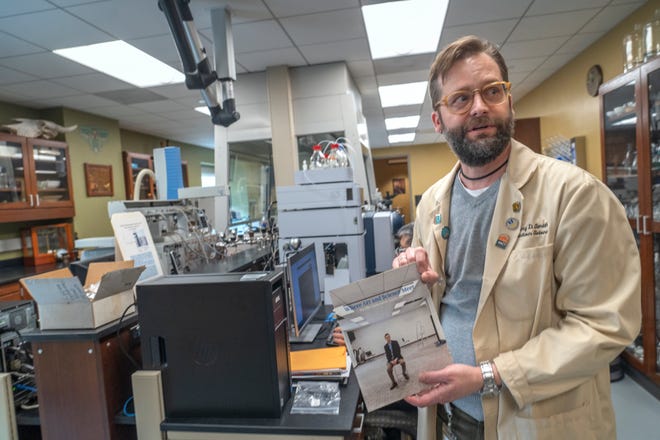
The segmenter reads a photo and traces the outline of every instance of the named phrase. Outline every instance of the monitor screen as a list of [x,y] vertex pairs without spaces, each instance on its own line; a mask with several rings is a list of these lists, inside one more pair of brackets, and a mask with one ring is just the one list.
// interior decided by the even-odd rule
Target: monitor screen
[[322,299],[319,280],[319,275],[314,244],[312,243],[289,257],[287,262],[291,293],[291,307],[293,315],[293,322],[296,336],[300,334],[304,328],[312,319],[322,305]]

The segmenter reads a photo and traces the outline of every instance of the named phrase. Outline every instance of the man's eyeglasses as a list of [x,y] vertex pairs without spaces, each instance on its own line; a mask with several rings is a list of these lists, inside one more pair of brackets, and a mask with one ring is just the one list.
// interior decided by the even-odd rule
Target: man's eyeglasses
[[480,88],[472,90],[460,90],[443,97],[436,106],[444,105],[452,114],[463,115],[469,111],[473,103],[475,94],[479,93],[483,101],[489,105],[497,105],[503,103],[510,92],[511,83],[504,81],[499,81],[487,84]]

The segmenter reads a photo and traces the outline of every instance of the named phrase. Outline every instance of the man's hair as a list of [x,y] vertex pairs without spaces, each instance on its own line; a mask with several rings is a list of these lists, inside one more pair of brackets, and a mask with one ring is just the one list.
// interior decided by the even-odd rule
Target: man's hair
[[389,333],[385,333],[384,337],[390,336]]
[[442,91],[438,83],[438,79],[444,80],[449,70],[453,67],[456,62],[477,54],[484,53],[492,58],[498,65],[503,80],[508,82],[508,69],[504,59],[495,45],[489,41],[476,36],[470,35],[461,38],[446,46],[436,57],[431,67],[429,78],[429,92],[434,111],[442,97]]

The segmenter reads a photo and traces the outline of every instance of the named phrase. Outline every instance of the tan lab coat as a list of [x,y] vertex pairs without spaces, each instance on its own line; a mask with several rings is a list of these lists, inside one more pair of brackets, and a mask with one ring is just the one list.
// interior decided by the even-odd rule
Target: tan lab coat
[[[483,399],[486,439],[558,439],[601,440],[616,438],[615,422],[610,393],[609,364],[638,334],[641,325],[640,264],[638,249],[622,205],[603,183],[579,168],[558,160],[536,154],[519,142],[513,141],[509,162],[501,182],[487,244],[483,281],[473,335],[477,362],[493,359],[505,385],[499,397]],[[450,173],[426,191],[418,207],[413,244],[427,249],[432,266],[442,275],[447,241],[441,237],[442,227],[448,227],[451,189],[458,165]],[[420,433],[433,432],[435,407],[420,411]],[[437,305],[443,293],[443,284],[435,287],[433,295]]]

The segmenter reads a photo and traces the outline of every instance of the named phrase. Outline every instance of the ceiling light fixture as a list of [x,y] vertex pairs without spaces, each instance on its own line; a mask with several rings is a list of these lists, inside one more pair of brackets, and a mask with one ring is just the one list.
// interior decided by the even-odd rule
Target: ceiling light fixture
[[385,125],[387,130],[393,130],[405,128],[417,128],[420,118],[419,114],[415,116],[395,117],[385,119]]
[[409,142],[413,142],[415,138],[415,133],[413,132],[411,133],[398,134],[390,135],[388,137],[388,142],[391,144],[396,143]]
[[177,70],[135,47],[121,40],[102,43],[54,50],[53,53],[61,56],[141,88],[170,84],[181,83],[185,82],[185,76]]
[[448,5],[448,0],[406,0],[361,6],[372,57],[376,59],[410,55],[414,54],[435,52],[438,44],[444,23]]
[[382,108],[397,106],[421,104],[424,102],[428,82],[426,81],[419,82],[399,84],[384,86],[378,87]]

